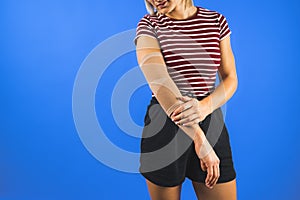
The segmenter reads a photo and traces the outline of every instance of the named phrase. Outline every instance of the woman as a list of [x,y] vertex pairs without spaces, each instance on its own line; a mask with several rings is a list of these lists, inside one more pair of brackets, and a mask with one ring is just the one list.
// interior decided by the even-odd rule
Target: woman
[[[191,181],[198,199],[228,200],[236,199],[236,175],[232,160],[232,156],[228,133],[225,125],[220,107],[231,98],[237,87],[237,78],[234,59],[230,43],[230,30],[224,16],[217,12],[195,6],[191,0],[145,0],[146,6],[149,13],[142,18],[138,24],[135,42],[137,51],[137,58],[142,71],[152,91],[152,98],[147,110],[144,120],[144,126],[141,144],[140,172],[145,177],[151,199],[164,199],[171,200],[180,199],[181,185],[187,176]],[[220,84],[215,88],[216,73],[219,72]]]

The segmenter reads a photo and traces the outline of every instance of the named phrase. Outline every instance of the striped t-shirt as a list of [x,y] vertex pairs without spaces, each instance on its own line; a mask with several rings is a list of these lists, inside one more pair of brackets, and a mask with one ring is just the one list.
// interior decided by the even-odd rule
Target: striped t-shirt
[[170,76],[175,83],[182,94],[190,94],[194,96],[206,96],[215,89],[216,74],[221,60],[219,42],[231,33],[225,17],[221,14],[201,7],[197,7],[197,12],[192,16],[187,19],[181,20],[170,18],[160,13],[153,16],[146,14],[139,22],[136,31],[136,36],[134,42],[140,36],[145,35],[156,38],[160,45],[162,54],[167,67],[168,72]]

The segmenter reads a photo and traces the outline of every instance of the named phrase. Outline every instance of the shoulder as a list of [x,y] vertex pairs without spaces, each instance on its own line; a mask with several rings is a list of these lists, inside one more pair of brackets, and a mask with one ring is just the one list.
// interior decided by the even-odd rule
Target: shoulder
[[139,20],[138,24],[141,24],[146,23],[150,25],[153,25],[159,20],[157,15],[154,15],[146,14]]
[[198,6],[199,10],[200,13],[204,16],[215,18],[219,20],[223,17],[224,17],[223,14],[215,10],[211,10],[203,7]]

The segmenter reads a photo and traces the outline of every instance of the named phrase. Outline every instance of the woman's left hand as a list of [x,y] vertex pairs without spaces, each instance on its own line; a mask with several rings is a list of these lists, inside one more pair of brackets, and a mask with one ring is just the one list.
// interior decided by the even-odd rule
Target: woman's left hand
[[171,119],[178,125],[189,126],[195,124],[197,124],[205,119],[212,111],[210,103],[207,99],[202,99],[204,100],[199,101],[195,98],[192,98],[188,96],[181,96],[183,97],[178,97],[179,100],[183,101],[183,102],[179,107],[175,109],[171,116]]

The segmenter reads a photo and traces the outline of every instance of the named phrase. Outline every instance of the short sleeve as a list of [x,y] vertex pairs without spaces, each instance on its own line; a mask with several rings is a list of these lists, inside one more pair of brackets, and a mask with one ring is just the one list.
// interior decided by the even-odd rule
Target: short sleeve
[[229,35],[231,34],[231,30],[230,29],[227,21],[225,17],[226,16],[224,16],[221,14],[219,14],[219,19],[218,17],[220,32],[220,41],[224,39]]
[[148,15],[145,15],[139,22],[136,29],[136,35],[134,39],[135,46],[138,38],[139,37],[143,35],[153,37],[153,38],[157,38],[156,35],[153,25],[152,25]]

